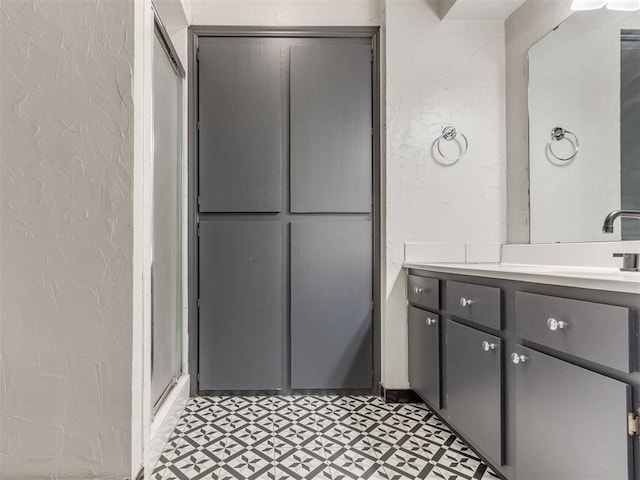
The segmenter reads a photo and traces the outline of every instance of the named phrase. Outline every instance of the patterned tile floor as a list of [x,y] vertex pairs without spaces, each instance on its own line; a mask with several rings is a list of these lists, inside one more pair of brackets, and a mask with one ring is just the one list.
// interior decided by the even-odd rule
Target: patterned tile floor
[[497,478],[480,459],[422,404],[385,404],[379,397],[357,396],[230,396],[224,397],[198,397],[190,400],[152,475],[152,480],[242,480],[246,479],[285,480],[320,479],[331,480],[370,479],[400,480],[409,479],[450,480],[476,479],[489,480]]

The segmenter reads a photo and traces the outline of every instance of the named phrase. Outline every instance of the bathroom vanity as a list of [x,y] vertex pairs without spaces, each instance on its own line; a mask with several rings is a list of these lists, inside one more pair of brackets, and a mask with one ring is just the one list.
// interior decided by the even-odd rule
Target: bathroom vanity
[[640,444],[637,434],[638,424],[636,413],[640,405],[640,350],[639,345],[640,273],[617,274],[611,269],[599,275],[573,268],[566,271],[522,266],[407,263],[409,380],[412,388],[504,478],[521,480],[544,479],[640,479]]

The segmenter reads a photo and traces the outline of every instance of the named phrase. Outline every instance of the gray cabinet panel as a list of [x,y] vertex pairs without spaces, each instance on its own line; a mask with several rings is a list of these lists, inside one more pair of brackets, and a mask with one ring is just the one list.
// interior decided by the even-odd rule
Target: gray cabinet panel
[[372,276],[371,221],[335,221],[296,222],[291,225],[291,387],[301,389],[371,388],[372,379]]
[[279,212],[282,206],[282,104],[281,51],[279,46],[254,43],[240,44],[220,44],[214,39],[202,38],[199,45],[199,176],[200,212]]
[[439,310],[439,280],[435,279],[411,275],[408,275],[407,286],[408,289],[407,294],[409,302],[419,306],[435,310]]
[[[446,370],[447,386],[445,406],[448,418],[456,428],[478,446],[497,464],[502,464],[503,438],[502,411],[502,339],[471,328],[447,319],[446,332]],[[488,345],[488,350],[482,347]]]
[[372,207],[372,94],[371,47],[367,45],[315,45],[311,46],[292,46],[290,55],[291,71],[290,113],[291,117],[291,212],[370,212]]
[[[516,333],[522,338],[625,372],[631,372],[630,337],[630,315],[629,308],[521,292],[516,292]],[[555,323],[549,319],[556,319]]]
[[631,473],[630,464],[631,444],[627,433],[626,416],[630,403],[630,387],[626,384],[523,347],[517,347],[516,352],[527,357],[525,362],[513,366],[516,371],[516,476],[518,480],[562,479],[567,480],[629,480]]
[[501,292],[499,288],[485,286],[451,281],[446,282],[446,308],[449,313],[454,316],[484,325],[495,330],[501,330]]
[[440,383],[440,319],[437,315],[409,306],[408,315],[408,332],[409,380],[410,386],[428,402],[433,408],[441,408]]
[[280,389],[281,385],[282,291],[282,226],[281,222],[256,221],[209,221],[200,223],[200,301],[199,322],[200,390]]

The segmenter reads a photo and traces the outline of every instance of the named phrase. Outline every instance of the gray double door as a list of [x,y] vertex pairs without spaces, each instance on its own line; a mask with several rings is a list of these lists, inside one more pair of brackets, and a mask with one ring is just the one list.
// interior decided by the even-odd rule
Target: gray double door
[[200,37],[198,43],[198,116],[199,326],[199,391],[276,391],[354,389],[372,389],[372,320],[373,316],[372,259],[372,59],[370,38],[258,38]]

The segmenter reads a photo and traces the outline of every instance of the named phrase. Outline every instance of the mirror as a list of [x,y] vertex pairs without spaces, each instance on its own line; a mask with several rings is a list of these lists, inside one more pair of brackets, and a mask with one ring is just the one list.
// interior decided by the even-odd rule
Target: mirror
[[530,243],[544,243],[640,240],[640,220],[628,219],[616,220],[613,234],[602,233],[602,225],[605,217],[610,211],[618,209],[640,210],[640,13],[601,10],[577,12],[529,49],[529,148],[530,202]]

